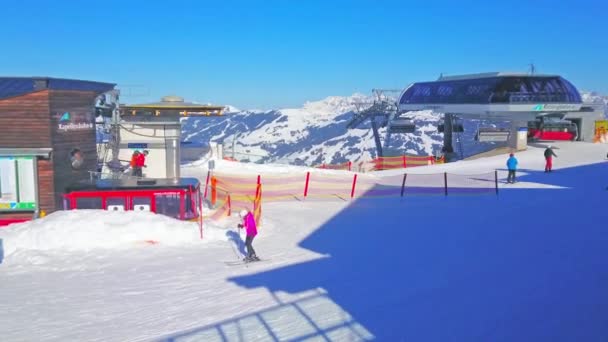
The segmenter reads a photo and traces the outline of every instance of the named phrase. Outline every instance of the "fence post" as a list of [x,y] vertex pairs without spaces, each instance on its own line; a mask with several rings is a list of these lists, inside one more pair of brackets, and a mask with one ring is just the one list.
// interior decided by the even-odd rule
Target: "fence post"
[[498,172],[499,171],[495,170],[495,188],[496,194],[497,196],[499,191],[498,184]]
[[407,173],[404,173],[402,184],[401,193],[401,197],[405,196],[404,195],[404,191],[407,175]]
[[447,176],[447,172],[444,172],[444,186],[445,196],[449,195],[448,194],[448,185]]
[[354,196],[355,190],[357,178],[357,174],[354,174],[352,186],[351,193],[351,200]]
[[229,194],[227,198],[228,211],[227,216],[231,216],[231,198]]
[[207,194],[208,188],[210,177],[210,172],[209,170],[206,178],[204,193],[203,198],[207,198]]
[[350,160],[348,163],[348,171],[351,171],[352,167],[352,163]]
[[256,198],[258,194],[258,193],[261,183],[261,175],[259,174],[257,175],[256,192]]
[[310,173],[311,172],[307,172],[306,176],[304,192],[304,200],[307,196],[308,190],[309,185]]
[[406,156],[404,154],[403,157],[403,168],[406,168],[407,166],[406,160]]
[[200,218],[199,222],[200,238],[202,241],[203,237],[203,206],[202,202],[203,198],[201,197],[200,190],[198,194],[199,198],[199,212]]
[[256,196],[254,202],[254,217],[257,227],[258,225],[259,228],[262,211],[261,204],[261,198],[262,194],[261,193],[262,188],[261,190],[262,185],[260,184],[259,183],[256,189]]
[[211,201],[212,207],[214,207],[216,203],[217,197],[217,178],[214,176],[212,176],[211,179]]

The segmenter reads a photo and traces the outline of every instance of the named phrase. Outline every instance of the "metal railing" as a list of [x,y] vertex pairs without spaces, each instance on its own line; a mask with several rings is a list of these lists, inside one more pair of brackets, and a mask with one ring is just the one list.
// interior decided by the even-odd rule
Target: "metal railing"
[[142,177],[133,176],[129,174],[125,173],[113,173],[101,172],[93,171],[89,171],[88,170],[89,174],[90,181],[106,179],[119,179],[123,180],[132,179],[138,180],[136,179],[141,179]]

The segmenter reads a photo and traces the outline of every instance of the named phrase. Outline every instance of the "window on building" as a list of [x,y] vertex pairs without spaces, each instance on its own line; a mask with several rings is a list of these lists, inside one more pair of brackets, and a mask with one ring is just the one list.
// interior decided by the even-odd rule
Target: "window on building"
[[78,197],[80,198],[76,198],[76,209],[102,209],[102,198],[100,197]]
[[37,206],[36,199],[36,193],[37,181],[35,177],[36,157],[19,157],[2,155],[0,158],[0,211],[35,210]]
[[196,193],[186,193],[185,200],[185,219],[190,219],[194,218],[198,216],[199,200],[198,192],[194,192]]
[[435,82],[426,82],[416,83],[406,90],[400,100],[401,104],[415,103],[420,104],[460,104],[511,103],[566,102],[581,102],[580,95],[574,86],[564,79],[559,77],[512,76],[514,77],[495,77],[461,80],[450,80]]
[[180,193],[170,193],[168,194],[156,194],[155,199],[156,213],[176,218],[180,218]]
[[126,208],[126,199],[123,197],[108,197],[106,200],[106,210],[111,211],[124,211]]
[[151,197],[135,196],[132,199],[132,210],[137,211],[150,211],[151,209]]
[[63,206],[64,210],[71,210],[72,208],[71,209],[70,199],[65,197],[63,199]]

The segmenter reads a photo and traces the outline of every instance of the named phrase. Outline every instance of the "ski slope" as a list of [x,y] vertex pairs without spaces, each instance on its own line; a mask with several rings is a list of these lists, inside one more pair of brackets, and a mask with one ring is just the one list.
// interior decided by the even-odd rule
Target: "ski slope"
[[[557,143],[553,174],[544,174],[541,145],[517,154],[520,168],[517,185],[500,184],[500,195],[390,198],[360,198],[352,200],[296,200],[264,204],[264,221],[254,245],[259,255],[268,262],[230,267],[223,262],[239,259],[244,249],[236,218],[205,222],[205,240],[198,240],[198,226],[149,213],[114,213],[98,211],[57,212],[39,220],[0,229],[3,253],[0,268],[0,340],[7,341],[285,341],[290,340],[353,341],[374,339],[384,341],[605,341],[608,336],[608,236],[606,206],[608,195],[608,145],[577,143]],[[476,174],[497,170],[504,179],[506,155],[475,160],[407,169],[408,173],[435,173]],[[217,161],[217,170],[245,175],[290,175],[311,169],[293,166],[245,164]],[[390,184],[404,174],[401,169],[363,175]],[[187,176],[206,177],[205,163],[192,164],[181,171]],[[310,170],[314,172],[352,175],[344,171]]]

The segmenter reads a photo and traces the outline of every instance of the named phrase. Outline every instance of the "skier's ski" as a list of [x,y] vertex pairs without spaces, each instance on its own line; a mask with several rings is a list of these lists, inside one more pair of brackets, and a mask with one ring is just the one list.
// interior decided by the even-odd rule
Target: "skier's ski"
[[254,263],[256,263],[270,261],[270,259],[262,259],[258,260],[246,261],[241,260],[233,261],[224,261],[224,263],[228,266],[247,265]]

